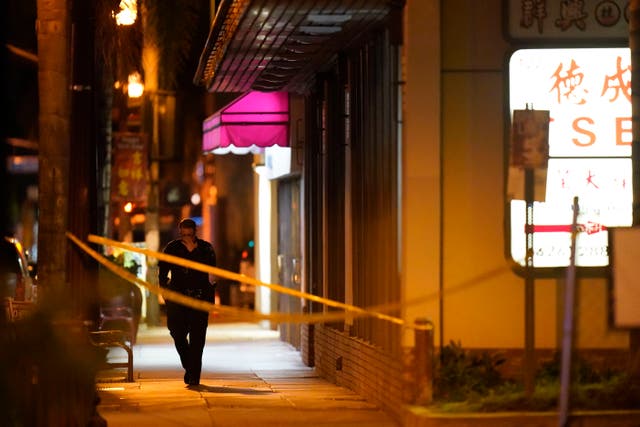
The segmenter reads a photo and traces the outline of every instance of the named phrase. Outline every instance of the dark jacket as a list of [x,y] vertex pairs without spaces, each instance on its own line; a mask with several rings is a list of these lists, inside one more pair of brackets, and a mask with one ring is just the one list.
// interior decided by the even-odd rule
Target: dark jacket
[[[159,285],[184,294],[200,297],[200,292],[194,295],[193,291],[211,289],[211,284],[209,281],[208,273],[174,264],[164,261],[159,261],[158,265],[159,271]],[[189,252],[185,245],[178,239],[169,242],[164,249],[162,253],[179,257],[188,260],[212,266],[216,266],[216,257],[215,252],[211,244],[204,240],[198,238],[196,247],[193,251]],[[167,276],[171,271],[171,279]]]

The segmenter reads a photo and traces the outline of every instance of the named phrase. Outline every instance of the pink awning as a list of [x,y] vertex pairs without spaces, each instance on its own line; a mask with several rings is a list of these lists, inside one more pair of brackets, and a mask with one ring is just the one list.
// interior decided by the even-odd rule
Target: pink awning
[[242,153],[253,152],[260,152],[263,148],[276,145],[285,147],[289,145],[289,101],[287,92],[261,92],[253,91],[245,94],[211,116],[205,119],[203,123],[203,152],[212,152],[216,154],[222,154],[230,152]]

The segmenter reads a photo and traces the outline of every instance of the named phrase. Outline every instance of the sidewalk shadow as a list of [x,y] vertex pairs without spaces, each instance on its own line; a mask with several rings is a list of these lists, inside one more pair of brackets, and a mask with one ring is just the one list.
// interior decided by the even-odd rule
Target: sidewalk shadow
[[258,390],[250,388],[227,387],[219,386],[210,386],[201,384],[199,385],[190,385],[186,388],[193,391],[201,392],[218,393],[233,393],[249,395],[263,395],[275,393],[270,390]]

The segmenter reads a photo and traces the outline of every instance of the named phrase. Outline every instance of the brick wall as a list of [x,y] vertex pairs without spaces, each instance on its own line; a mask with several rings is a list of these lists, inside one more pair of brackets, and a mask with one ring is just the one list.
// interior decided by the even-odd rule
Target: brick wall
[[[361,340],[350,336],[346,333],[324,325],[302,325],[302,341],[301,351],[303,360],[309,366],[315,366],[317,374],[336,384],[349,388],[394,416],[401,421],[403,416],[403,406],[410,402],[414,402],[420,395],[419,385],[415,383],[416,361],[412,349],[403,349],[403,354],[396,358]],[[613,367],[624,369],[629,363],[629,353],[623,350],[601,349],[579,349],[574,352],[598,371]],[[505,358],[505,363],[499,367],[502,375],[507,378],[517,379],[522,376],[522,349],[468,349],[471,355],[479,355],[486,352],[492,355],[499,355]],[[539,366],[552,358],[555,350],[547,349],[536,349],[536,359]]]
[[376,404],[399,420],[402,416],[403,400],[403,361],[398,360],[361,340],[349,336],[345,333],[328,327],[324,325],[315,325],[314,331],[315,343],[315,351],[314,356],[316,370],[320,376],[341,386],[351,389],[369,401]]

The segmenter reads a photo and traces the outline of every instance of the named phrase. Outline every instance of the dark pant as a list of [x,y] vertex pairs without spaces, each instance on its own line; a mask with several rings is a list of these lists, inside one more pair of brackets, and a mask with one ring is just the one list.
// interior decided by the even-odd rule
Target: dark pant
[[181,363],[186,372],[188,378],[193,382],[198,383],[200,378],[202,363],[202,356],[206,338],[206,332],[208,324],[208,312],[192,309],[179,304],[167,301],[167,326],[173,339],[181,361]]

